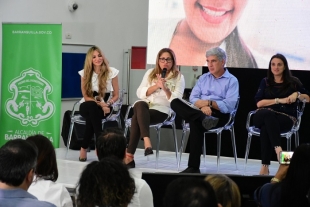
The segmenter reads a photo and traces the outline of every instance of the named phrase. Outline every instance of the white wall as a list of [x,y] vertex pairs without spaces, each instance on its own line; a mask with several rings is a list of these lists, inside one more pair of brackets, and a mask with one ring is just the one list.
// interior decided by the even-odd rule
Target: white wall
[[[78,44],[97,45],[102,49],[109,61],[110,65],[120,70],[119,80],[121,88],[127,86],[127,59],[125,52],[133,46],[147,46],[148,0],[74,0],[78,5],[78,9],[72,13],[68,9],[69,0],[0,0],[0,22],[29,23],[62,23],[63,35],[63,43]],[[71,109],[73,101],[63,101],[62,106],[62,116],[65,110]],[[0,28],[0,48],[2,48],[2,25]],[[64,35],[68,32],[72,34],[72,39],[66,39]],[[2,50],[0,52],[0,61],[1,63]],[[135,82],[141,80],[131,80]]]
[[[133,46],[147,46],[148,18],[148,0],[74,0],[78,5],[78,9],[72,13],[68,9],[68,5],[71,0],[0,0],[0,22],[27,23],[62,23],[63,43],[76,44],[97,45],[102,49],[109,61],[110,65],[120,70],[119,79],[120,88],[127,88],[127,59],[128,55],[126,52]],[[136,97],[135,91],[140,82],[146,70],[133,70],[130,83],[131,89],[130,99],[132,103]],[[162,129],[162,138],[161,149],[168,150],[173,150],[172,131],[169,129]],[[77,100],[63,100],[62,105],[60,126],[62,126],[62,120],[64,112],[72,109],[73,103]],[[187,87],[191,86],[193,74],[192,73],[186,81]],[[2,48],[2,27],[0,27],[0,48]],[[69,32],[73,37],[70,39],[66,39],[65,34]],[[150,136],[156,138],[156,134],[153,129]],[[1,63],[2,50],[0,50],[0,61]],[[152,138],[154,147],[156,142]],[[138,145],[142,148],[142,142]],[[64,145],[61,140],[61,147]],[[201,68],[198,73],[201,74]],[[178,133],[180,137],[180,131]]]
[[[121,70],[124,70],[124,52],[131,48],[131,46],[147,46],[147,40],[148,4],[148,0],[92,0],[88,1],[84,0],[75,0],[79,7],[75,12],[68,11],[68,0],[16,0],[12,1],[8,0],[0,0],[0,22],[7,22],[46,23],[63,23],[63,43],[90,44],[98,45],[103,51],[109,60],[111,65]],[[65,39],[65,35],[69,31],[72,35],[72,39]],[[120,84],[122,88],[124,71],[120,75]],[[2,44],[2,38],[1,36],[0,47]]]

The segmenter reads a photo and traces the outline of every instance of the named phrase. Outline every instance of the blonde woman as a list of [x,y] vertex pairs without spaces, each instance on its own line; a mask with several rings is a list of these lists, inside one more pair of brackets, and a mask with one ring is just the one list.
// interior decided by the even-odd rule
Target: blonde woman
[[238,186],[235,182],[225,175],[221,174],[218,174],[214,175],[208,175],[205,179],[205,181],[209,182],[213,188],[215,192],[219,206],[220,207],[240,207],[241,205],[241,198]]
[[[163,122],[170,114],[170,102],[176,98],[182,98],[185,86],[184,76],[179,71],[176,64],[176,59],[173,51],[168,48],[163,48],[158,52],[155,69],[150,69],[146,72],[140,85],[137,90],[137,97],[142,100],[135,102],[133,109],[134,113],[131,122],[131,129],[130,138],[127,150],[125,161],[128,167],[135,168],[134,155],[140,138],[144,138],[145,156],[153,154],[152,146],[150,140],[149,125]],[[161,77],[165,68],[166,70],[165,77]]]
[[[110,107],[114,102],[118,100],[119,96],[119,92],[118,77],[119,70],[109,66],[108,62],[99,48],[93,45],[87,52],[85,60],[84,69],[79,71],[81,78],[81,88],[83,97],[81,101],[80,110],[80,114],[85,118],[86,122],[86,127],[83,140],[81,144],[80,155],[79,160],[84,163],[87,159],[87,149],[92,138],[94,134],[98,137],[102,131],[101,120],[105,117],[110,113]],[[110,93],[113,93],[113,97],[108,100]]]

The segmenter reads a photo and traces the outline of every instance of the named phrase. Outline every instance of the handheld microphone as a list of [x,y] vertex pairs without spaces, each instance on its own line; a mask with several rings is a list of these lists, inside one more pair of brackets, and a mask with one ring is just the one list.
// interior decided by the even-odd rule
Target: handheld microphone
[[161,78],[165,78],[167,70],[167,68],[163,68],[161,76]]

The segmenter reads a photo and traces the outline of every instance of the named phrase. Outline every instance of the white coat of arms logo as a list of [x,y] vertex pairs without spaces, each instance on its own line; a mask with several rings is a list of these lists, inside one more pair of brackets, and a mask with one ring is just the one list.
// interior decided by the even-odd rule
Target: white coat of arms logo
[[45,79],[39,71],[32,68],[30,68],[22,71],[20,76],[15,78],[10,82],[8,87],[11,94],[12,92],[12,97],[6,100],[6,111],[9,116],[20,121],[21,125],[26,126],[30,125],[33,126],[38,126],[41,121],[49,119],[54,113],[55,106],[53,102],[48,99],[48,95],[52,93],[53,89],[51,84]]

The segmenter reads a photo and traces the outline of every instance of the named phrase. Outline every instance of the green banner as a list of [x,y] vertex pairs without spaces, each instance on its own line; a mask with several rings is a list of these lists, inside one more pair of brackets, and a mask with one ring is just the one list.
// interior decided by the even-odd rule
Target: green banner
[[2,24],[2,73],[1,88],[0,139],[0,147],[9,140],[19,138],[25,139],[29,136],[37,134],[41,134],[49,138],[55,147],[59,147],[60,133],[61,95],[62,47],[62,28],[61,24],[6,24]]

